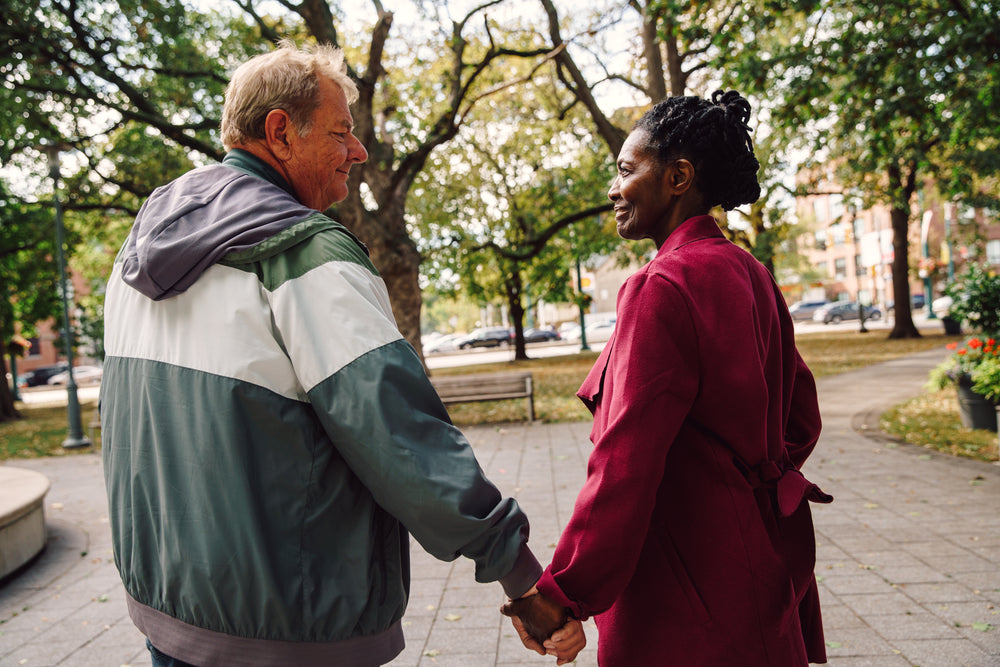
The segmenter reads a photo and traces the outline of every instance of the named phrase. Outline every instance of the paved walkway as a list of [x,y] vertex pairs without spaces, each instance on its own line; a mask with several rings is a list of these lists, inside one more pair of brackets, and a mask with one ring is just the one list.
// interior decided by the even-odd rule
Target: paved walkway
[[[831,506],[813,506],[818,540],[818,573],[831,666],[857,666],[983,667],[1000,665],[1000,466],[965,461],[859,434],[874,429],[881,408],[920,392],[928,370],[945,354],[942,349],[819,381],[825,425],[823,436],[805,472],[837,499]],[[9,463],[45,473],[53,484],[45,504],[50,535],[48,548],[29,566],[0,584],[0,665],[110,667],[150,665],[141,637],[127,617],[123,591],[113,566],[99,456],[89,454]],[[555,664],[523,649],[508,624],[496,611],[504,598],[498,585],[475,585],[471,562],[440,563],[413,547],[413,594],[404,622],[408,646],[394,667],[469,667]],[[548,559],[585,476],[589,423],[480,427],[467,430],[485,469],[505,493],[516,494],[533,521],[532,544],[541,559]],[[596,630],[590,622],[590,644],[577,661],[580,666],[596,666]]]

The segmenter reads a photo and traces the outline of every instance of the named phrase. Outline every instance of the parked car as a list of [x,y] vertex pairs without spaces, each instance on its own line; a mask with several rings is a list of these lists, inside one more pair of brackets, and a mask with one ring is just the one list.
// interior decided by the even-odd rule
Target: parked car
[[546,329],[529,328],[523,332],[525,343],[545,342],[561,340],[561,336],[558,332]]
[[[855,319],[859,319],[859,305],[855,302],[835,302],[821,307],[816,310],[813,317],[814,322],[821,322],[827,324],[836,324],[842,321]],[[881,310],[874,306],[863,306],[866,320],[879,320],[882,315]]]
[[[94,384],[100,383],[103,373],[103,369],[95,366],[81,365],[73,368],[73,376],[75,383],[79,385]],[[69,369],[65,371],[57,374],[49,378],[48,385],[63,385],[68,383],[69,379]]]
[[[614,331],[615,325],[615,321],[601,321],[588,324],[586,330],[586,335],[587,343],[598,342],[605,342],[609,340]],[[580,327],[578,325],[563,335],[563,339],[572,342],[581,342],[581,336]]]
[[457,342],[458,349],[465,349],[479,347],[495,347],[511,344],[511,330],[505,327],[488,327],[475,330],[466,337]]
[[789,312],[793,321],[807,321],[812,320],[814,314],[817,309],[829,303],[829,300],[805,300],[796,302],[789,306]]
[[[924,308],[925,304],[925,297],[923,293],[911,294],[911,310],[920,310]],[[886,305],[886,312],[892,312],[894,309],[894,300],[889,300]]]
[[43,386],[48,384],[49,379],[53,376],[68,370],[68,364],[64,362],[57,364],[37,367],[37,368],[18,374],[18,386],[23,388],[28,387]]
[[453,351],[457,349],[457,343],[461,340],[467,337],[467,334],[447,334],[437,337],[433,340],[428,342],[423,348],[425,354],[432,354]]

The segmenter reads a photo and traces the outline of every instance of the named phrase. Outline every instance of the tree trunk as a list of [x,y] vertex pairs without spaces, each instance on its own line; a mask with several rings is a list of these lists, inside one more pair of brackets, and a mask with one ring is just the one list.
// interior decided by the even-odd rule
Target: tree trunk
[[641,10],[643,23],[642,34],[643,49],[647,76],[647,92],[651,100],[655,103],[667,98],[666,83],[664,79],[663,66],[660,43],[657,32],[658,15],[648,2]]
[[[12,392],[5,378],[0,383],[0,423],[21,418],[22,416],[15,408]],[[0,369],[6,369],[2,361],[7,357],[6,347],[1,337],[0,340]]]
[[908,237],[909,221],[909,203],[916,188],[916,164],[910,164],[904,181],[901,167],[892,163],[887,170],[889,192],[898,193],[898,197],[894,197],[890,215],[893,232],[894,258],[892,268],[894,309],[895,314],[893,327],[889,335],[889,339],[920,338],[921,335],[913,322],[909,286],[909,241]]
[[520,273],[516,267],[512,267],[509,278],[504,281],[510,313],[510,319],[514,327],[515,335],[515,360],[528,360],[524,338],[523,328],[524,308],[522,302],[523,285]]
[[674,17],[668,15],[665,20],[665,37],[664,41],[667,55],[667,68],[670,84],[671,96],[681,96],[685,94],[687,75],[683,70],[683,58],[679,49]]

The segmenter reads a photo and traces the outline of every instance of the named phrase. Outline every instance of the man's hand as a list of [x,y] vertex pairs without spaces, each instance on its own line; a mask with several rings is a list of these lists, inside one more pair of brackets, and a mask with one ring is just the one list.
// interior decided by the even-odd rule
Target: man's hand
[[567,609],[539,593],[530,594],[536,589],[532,589],[528,594],[522,597],[508,602],[501,609],[501,613],[507,616],[519,619],[524,630],[539,644],[545,641],[557,630],[565,625],[569,617]]
[[574,661],[577,655],[586,645],[586,638],[582,624],[579,620],[569,618],[568,610],[557,603],[540,594],[533,588],[526,596],[510,601],[500,609],[503,614],[511,617],[513,625],[525,647],[542,655],[554,655],[557,659],[557,665],[563,665]]

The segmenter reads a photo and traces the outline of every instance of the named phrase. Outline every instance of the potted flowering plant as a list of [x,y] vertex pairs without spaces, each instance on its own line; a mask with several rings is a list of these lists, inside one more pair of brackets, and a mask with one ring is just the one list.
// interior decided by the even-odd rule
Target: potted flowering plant
[[1000,337],[1000,276],[987,265],[982,266],[970,262],[957,280],[945,289],[945,295],[953,299],[946,317],[988,336]]
[[945,347],[954,352],[931,372],[929,385],[934,388],[943,389],[952,384],[957,390],[962,423],[967,427],[997,431],[997,406],[1000,401],[1000,346],[994,338],[972,337],[960,344],[956,342],[950,343]]

